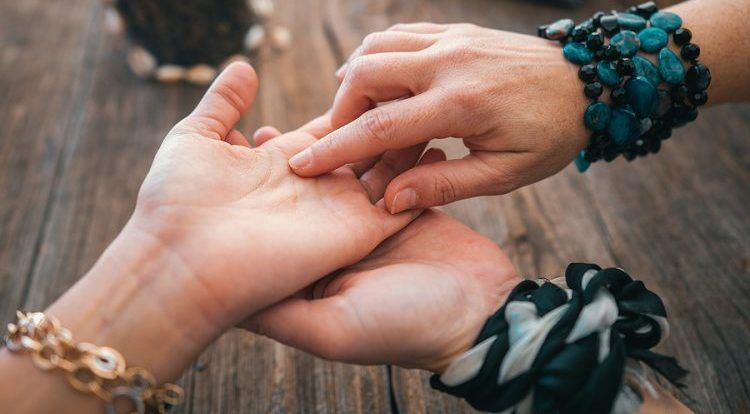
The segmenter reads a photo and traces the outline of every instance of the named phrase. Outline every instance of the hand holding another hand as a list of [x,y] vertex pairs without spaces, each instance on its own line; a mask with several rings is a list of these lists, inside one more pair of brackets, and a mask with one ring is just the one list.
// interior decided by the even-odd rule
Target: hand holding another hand
[[[432,212],[409,226],[421,211],[391,215],[381,202],[372,204],[371,196],[386,189],[363,185],[353,167],[344,166],[317,178],[300,178],[289,169],[288,158],[331,130],[329,119],[323,116],[299,130],[265,139],[254,149],[234,126],[253,101],[257,85],[254,71],[246,64],[233,64],[221,74],[192,113],[174,127],[166,137],[141,188],[132,218],[86,276],[46,311],[74,333],[76,340],[109,346],[123,353],[130,364],[148,369],[160,381],[173,381],[218,335],[248,318],[251,327],[269,336],[327,358],[356,363],[391,363],[440,371],[456,356],[470,347],[487,316],[494,312],[518,279],[510,263],[494,244],[448,217]],[[46,410],[58,404],[56,399],[29,403],[29,411]],[[438,150],[423,155],[421,166],[444,159]],[[43,383],[50,390],[58,390],[63,383],[52,381]],[[64,400],[68,394],[55,394]]]
[[[309,177],[325,173],[348,163],[358,162],[358,168],[373,167],[381,180],[385,171],[389,182],[384,200],[392,213],[438,205],[479,195],[502,194],[552,175],[567,165],[586,144],[588,136],[580,118],[587,104],[574,66],[565,60],[558,45],[539,38],[464,24],[446,25],[417,23],[397,25],[386,31],[368,35],[339,73],[342,83],[332,108],[332,123],[336,130],[291,159],[290,164],[298,175]],[[471,152],[464,158],[419,166],[402,172],[391,170],[432,138],[460,137]],[[366,172],[362,178],[366,182],[374,179]]]
[[166,138],[141,189],[133,218],[126,229],[135,229],[161,242],[172,257],[177,257],[205,293],[209,292],[216,301],[207,308],[221,312],[211,316],[221,324],[236,323],[249,314],[277,301],[334,270],[354,263],[368,254],[382,241],[408,224],[419,212],[392,217],[381,205],[371,203],[364,188],[348,166],[314,179],[299,178],[289,170],[287,159],[317,139],[307,131],[329,130],[327,118],[322,118],[299,130],[283,135],[261,147],[251,148],[245,137],[232,127],[251,106],[257,87],[257,80],[251,66],[237,63],[229,67],[212,86],[194,112],[175,126]]
[[[202,306],[218,324],[232,324],[271,304],[246,322],[252,329],[299,348],[330,359],[363,364],[390,363],[439,371],[470,346],[489,315],[493,313],[519,280],[508,258],[490,241],[442,213],[430,212],[402,230],[419,214],[415,211],[394,216],[386,211],[382,202],[373,205],[370,198],[381,199],[387,182],[380,170],[369,174],[383,185],[363,185],[357,178],[357,172],[348,165],[316,178],[302,178],[289,171],[288,158],[331,130],[329,117],[322,117],[294,132],[283,134],[267,130],[255,135],[256,148],[250,148],[246,139],[232,126],[251,104],[257,83],[251,69],[245,65],[231,66],[212,87],[194,112],[169,133],[141,190],[131,225],[163,242],[173,256],[178,257],[196,281],[203,295],[216,301]],[[444,160],[440,151],[431,151],[421,158],[421,166]],[[398,169],[410,168],[416,160],[412,157]]]
[[387,240],[362,261],[326,277],[296,295],[262,311],[240,325],[251,330],[327,359],[360,364],[391,364],[440,372],[456,357],[470,348],[487,319],[498,309],[514,286],[521,281],[508,257],[491,241],[444,214],[436,211],[426,211],[406,228]]
[[314,179],[297,177],[288,167],[288,158],[317,139],[311,132],[331,130],[325,118],[254,149],[234,125],[252,104],[258,83],[254,72],[248,64],[232,64],[217,79],[193,112],[168,133],[140,190],[133,216],[86,276],[47,310],[56,317],[80,340],[107,345],[123,353],[133,365],[145,367],[161,380],[174,380],[194,358],[226,330],[264,308],[286,298],[335,270],[357,262],[420,214],[416,211],[396,216],[370,201],[366,190],[349,166]]

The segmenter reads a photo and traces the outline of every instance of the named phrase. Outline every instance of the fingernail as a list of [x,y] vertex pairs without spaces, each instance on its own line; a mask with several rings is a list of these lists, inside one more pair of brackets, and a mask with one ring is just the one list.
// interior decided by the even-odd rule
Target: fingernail
[[289,164],[293,170],[299,170],[305,167],[310,164],[312,157],[310,149],[307,149],[299,153],[294,156],[289,160]]
[[399,191],[394,198],[391,208],[391,214],[397,214],[404,211],[412,208],[416,206],[417,202],[417,194],[415,190],[409,188]]

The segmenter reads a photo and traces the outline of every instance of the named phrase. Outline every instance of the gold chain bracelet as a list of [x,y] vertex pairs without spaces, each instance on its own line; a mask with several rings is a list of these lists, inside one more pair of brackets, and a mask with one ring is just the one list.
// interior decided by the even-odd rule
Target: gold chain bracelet
[[71,386],[80,392],[93,394],[105,401],[105,413],[114,414],[118,412],[114,405],[119,401],[129,403],[131,407],[128,412],[141,414],[150,413],[164,414],[171,407],[182,403],[184,399],[184,390],[175,384],[165,384],[157,387],[154,377],[145,369],[136,367],[127,367],[123,356],[116,350],[106,347],[100,347],[87,343],[74,344],[71,331],[62,327],[56,319],[40,312],[28,313],[17,311],[17,322],[8,324],[8,332],[4,339],[5,345],[9,351],[16,353],[31,353],[33,363],[38,368],[45,371],[60,369],[66,373],[67,379]]

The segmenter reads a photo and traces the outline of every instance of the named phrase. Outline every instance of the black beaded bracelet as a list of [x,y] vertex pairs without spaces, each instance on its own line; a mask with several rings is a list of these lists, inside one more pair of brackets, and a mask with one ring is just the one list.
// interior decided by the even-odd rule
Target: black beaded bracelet
[[[591,163],[602,159],[609,162],[621,154],[629,161],[660,150],[662,141],[670,137],[673,129],[697,119],[697,107],[705,104],[708,98],[706,90],[711,80],[710,70],[698,60],[700,48],[691,41],[692,35],[688,29],[682,28],[682,19],[672,12],[660,12],[653,1],[629,8],[625,13],[613,12],[609,14],[599,12],[577,26],[571,19],[563,19],[549,25],[539,27],[538,35],[563,44],[563,55],[571,62],[580,65],[579,78],[585,83],[584,94],[593,101],[584,113],[584,123],[592,132],[588,146],[576,157],[575,164],[582,173]],[[680,58],[668,48],[670,33],[676,44],[681,47],[680,55],[690,66],[686,71]],[[611,105],[599,100],[606,88],[610,88]],[[658,66],[638,53],[656,53]],[[667,83],[667,89],[660,88],[662,83]]]

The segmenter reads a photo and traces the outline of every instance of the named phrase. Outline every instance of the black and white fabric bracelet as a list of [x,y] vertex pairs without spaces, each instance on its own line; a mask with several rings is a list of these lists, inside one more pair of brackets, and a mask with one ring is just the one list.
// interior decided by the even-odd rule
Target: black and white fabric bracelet
[[567,267],[565,278],[522,282],[512,291],[504,305],[487,321],[473,347],[453,362],[442,375],[435,375],[430,379],[433,388],[465,399],[475,408],[483,411],[517,413],[620,413],[637,412],[641,401],[639,392],[624,381],[627,360],[643,362],[677,386],[681,386],[679,381],[687,372],[672,358],[655,353],[650,350],[668,335],[669,327],[664,306],[659,296],[647,289],[642,282],[634,280],[620,268],[603,269],[593,264],[573,263]]

